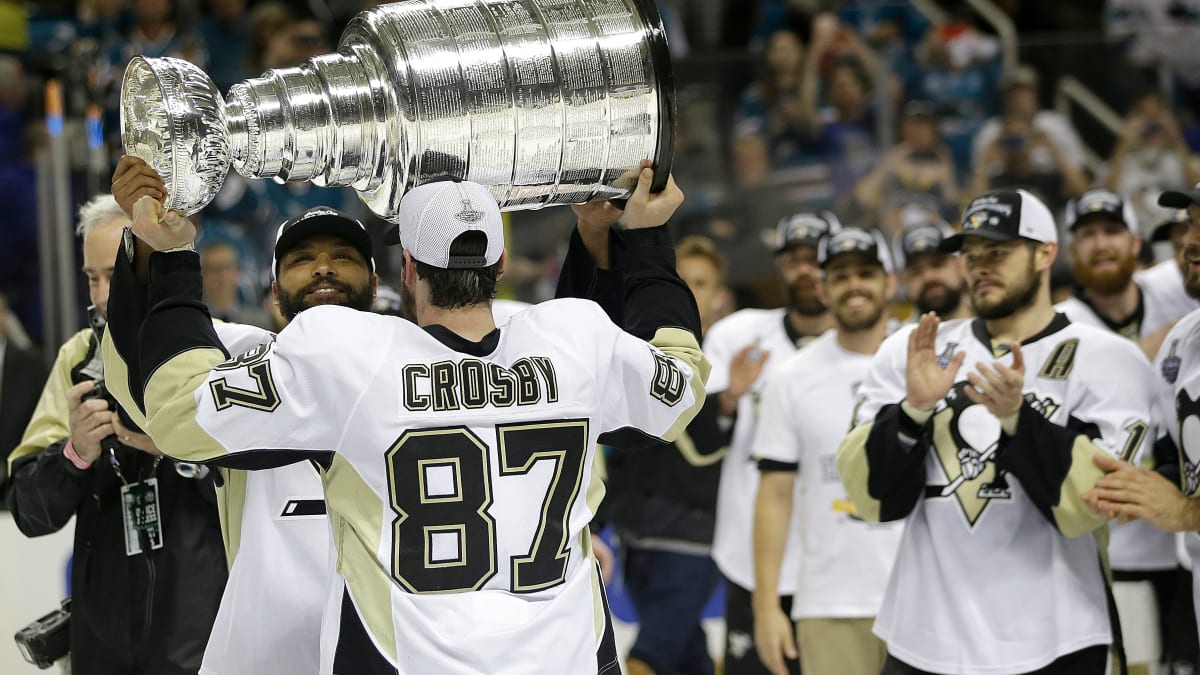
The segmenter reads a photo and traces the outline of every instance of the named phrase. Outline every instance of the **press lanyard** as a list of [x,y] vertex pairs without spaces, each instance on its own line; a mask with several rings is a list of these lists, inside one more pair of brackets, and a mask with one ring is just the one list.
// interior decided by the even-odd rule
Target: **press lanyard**
[[163,548],[163,538],[160,517],[158,485],[156,472],[162,458],[156,457],[151,469],[150,477],[131,484],[123,475],[120,462],[116,456],[114,448],[108,448],[110,465],[121,484],[120,493],[121,494],[126,552],[127,556],[138,555],[144,551],[143,542],[148,543],[151,550]]

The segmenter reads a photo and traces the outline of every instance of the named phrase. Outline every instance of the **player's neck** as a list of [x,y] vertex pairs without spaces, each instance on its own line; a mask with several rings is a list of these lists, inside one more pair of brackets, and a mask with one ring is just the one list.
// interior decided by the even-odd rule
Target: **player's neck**
[[481,340],[496,328],[489,302],[462,308],[448,309],[427,305],[418,308],[416,320],[418,325],[423,328],[432,325],[440,325],[467,340],[477,342]]
[[1085,288],[1082,293],[1088,302],[1101,317],[1112,323],[1119,323],[1124,321],[1136,312],[1140,298],[1138,287],[1131,279],[1123,289],[1111,294],[1103,294],[1093,289]]
[[807,336],[818,335],[833,327],[833,321],[831,315],[828,311],[813,315],[804,315],[794,310],[788,310],[787,316],[787,320],[796,334]]
[[885,311],[878,321],[871,327],[855,331],[848,331],[839,326],[836,333],[836,338],[840,347],[847,351],[858,354],[871,355],[877,352],[886,336],[889,318]]
[[1049,299],[1048,291],[1043,287],[1033,303],[1001,318],[986,320],[987,331],[995,343],[1010,344],[1018,341],[1022,342],[1028,338],[1037,335],[1054,319],[1055,311]]

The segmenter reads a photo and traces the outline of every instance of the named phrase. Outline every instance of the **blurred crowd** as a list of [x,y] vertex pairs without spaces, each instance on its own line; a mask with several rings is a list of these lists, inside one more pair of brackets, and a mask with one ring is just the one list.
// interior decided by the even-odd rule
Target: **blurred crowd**
[[[758,0],[754,2],[659,0],[677,69],[679,120],[674,171],[689,199],[675,225],[680,233],[710,236],[730,262],[729,279],[739,306],[767,306],[777,303],[768,280],[770,234],[779,219],[798,211],[832,210],[843,222],[896,235],[908,223],[933,218],[954,224],[965,200],[987,188],[1022,186],[1041,196],[1056,212],[1090,186],[1104,186],[1129,198],[1146,232],[1169,215],[1152,201],[1161,190],[1194,184],[1200,177],[1191,153],[1200,141],[1192,51],[1183,47],[1200,23],[1153,0],[1108,0],[1096,46],[1113,55],[1123,84],[1108,106],[1124,115],[1120,128],[1104,130],[1086,143],[1070,118],[1047,106],[1054,79],[1010,56],[990,24],[957,2],[934,3],[938,16],[928,16],[929,4],[896,0]],[[204,67],[221,90],[271,68],[297,65],[310,56],[332,51],[347,21],[370,3],[363,0],[97,0],[28,3],[2,0],[0,9],[0,131],[0,189],[7,199],[0,236],[0,287],[35,340],[40,339],[34,158],[46,135],[41,87],[49,76],[65,81],[66,134],[81,143],[70,142],[76,204],[93,185],[103,188],[120,149],[119,80],[132,55],[181,57]],[[316,205],[333,206],[363,218],[376,237],[385,229],[349,190],[317,189],[310,184],[248,181],[232,175],[213,203],[199,215],[211,270],[213,302],[226,316],[270,326],[265,255],[277,224]],[[509,214],[513,255],[503,294],[536,302],[551,296],[571,215],[564,209]],[[85,157],[83,114],[91,105],[101,109],[103,145],[100,162]],[[999,2],[1020,29],[1030,23],[1031,3]],[[1055,278],[1062,287],[1072,282],[1064,264]],[[382,260],[385,284],[396,261]]]

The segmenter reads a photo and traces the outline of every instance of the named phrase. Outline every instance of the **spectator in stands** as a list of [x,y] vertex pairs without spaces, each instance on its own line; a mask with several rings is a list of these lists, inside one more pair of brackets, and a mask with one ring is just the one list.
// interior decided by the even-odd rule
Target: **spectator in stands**
[[901,230],[900,209],[922,196],[937,205],[934,210],[940,213],[946,204],[957,204],[959,193],[953,159],[938,131],[936,109],[930,102],[912,101],[905,106],[900,128],[900,140],[855,188],[855,197],[859,206],[872,215],[867,221],[879,223],[881,229],[891,237]]
[[273,37],[285,29],[292,20],[292,14],[284,3],[276,1],[270,1],[257,4],[247,17],[249,27],[248,68],[251,73],[258,74],[269,68],[266,64],[266,52]]
[[232,85],[256,74],[248,69],[248,60],[250,28],[246,15],[246,0],[208,0],[209,15],[199,22],[198,30],[206,47],[208,67],[207,71],[221,92],[227,92]]
[[[1111,159],[1106,187],[1127,197],[1139,221],[1147,225],[1159,222],[1170,215],[1171,210],[1157,205],[1157,198],[1163,191],[1200,182],[1200,173],[1191,157],[1178,120],[1157,90],[1147,92],[1135,100],[1127,115]],[[1141,232],[1145,237],[1150,232]]]
[[272,326],[270,316],[252,302],[244,302],[241,297],[240,288],[242,277],[239,251],[231,241],[218,239],[210,242],[200,250],[200,261],[204,287],[204,297],[213,317],[225,321],[252,325],[269,330]]
[[1053,212],[1059,212],[1068,199],[1080,196],[1088,187],[1088,179],[1056,137],[1044,129],[1036,127],[1027,116],[1013,115],[1005,118],[1001,134],[994,137],[975,159],[970,194],[980,194],[987,191],[1005,188],[1024,188],[1042,198]]
[[0,292],[0,502],[2,502],[7,480],[7,457],[20,442],[21,437],[34,411],[39,395],[46,380],[47,372],[40,354],[32,350],[18,347],[6,338],[8,310],[6,296]]
[[966,20],[954,20],[930,30],[916,51],[917,67],[904,85],[907,99],[928,100],[936,106],[940,114],[939,128],[954,158],[960,181],[968,175],[971,164],[971,139],[995,109],[995,85],[999,70],[999,43],[995,37],[981,33]]
[[[1003,98],[1003,115],[987,120],[974,139],[973,156],[976,166],[981,158],[996,141],[1010,131],[1006,125],[1015,120],[1025,122],[1033,131],[1042,133],[1051,142],[1032,151],[1029,158],[1037,172],[1050,173],[1060,168],[1060,161],[1068,163],[1077,171],[1082,171],[1084,159],[1082,140],[1068,119],[1056,111],[1041,109],[1038,92],[1039,79],[1036,70],[1029,66],[1022,65],[1005,75],[999,84]],[[1052,149],[1057,148],[1058,157]]]
[[735,127],[739,135],[754,133],[766,138],[771,154],[772,164],[783,165],[795,163],[804,150],[806,131],[810,126],[809,113],[801,102],[802,70],[805,54],[801,37],[789,28],[773,32],[767,40],[760,61],[757,79],[740,94],[735,119]]
[[837,16],[845,24],[857,32],[875,52],[885,60],[893,73],[907,72],[913,67],[914,51],[928,30],[930,22],[906,0],[844,0],[837,4]]

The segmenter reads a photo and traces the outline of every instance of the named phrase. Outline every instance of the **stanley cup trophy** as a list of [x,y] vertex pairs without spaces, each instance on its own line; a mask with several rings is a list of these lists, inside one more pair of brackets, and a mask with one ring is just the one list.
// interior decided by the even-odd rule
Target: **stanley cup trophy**
[[487,186],[503,210],[512,210],[627,196],[635,185],[637,168],[644,159],[654,162],[656,191],[664,185],[671,165],[675,111],[673,81],[663,28],[653,0],[410,0],[371,8],[355,17],[344,32],[337,53],[313,57],[298,67],[275,69],[233,86],[224,100],[206,73],[184,60],[135,57],[125,71],[121,92],[121,121],[124,150],[145,160],[161,175],[169,192],[164,206],[192,215],[216,196],[231,165],[241,176],[352,187],[375,214],[394,221],[401,197],[411,188],[437,179],[466,179]]

